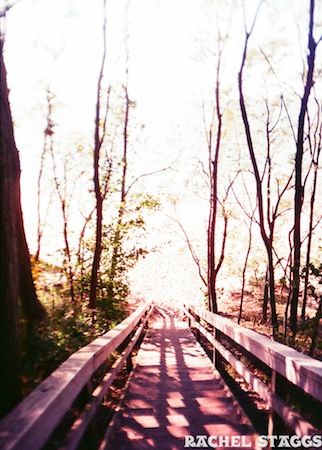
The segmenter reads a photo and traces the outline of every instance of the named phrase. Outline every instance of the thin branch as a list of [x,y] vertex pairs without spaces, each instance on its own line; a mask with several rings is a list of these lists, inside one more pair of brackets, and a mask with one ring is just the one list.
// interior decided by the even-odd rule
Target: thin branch
[[183,233],[185,237],[185,241],[187,244],[192,257],[197,266],[199,275],[204,285],[207,287],[207,282],[205,277],[204,277],[202,272],[206,271],[203,269],[199,259],[195,250],[184,227],[183,226],[177,218],[170,217],[180,228]]
[[127,196],[134,185],[141,179],[145,177],[155,175],[169,170],[173,170],[172,167],[172,163],[170,166],[165,168],[156,170],[151,172],[139,175],[138,177],[133,180],[133,181],[128,187],[125,193],[125,196]]
[[8,11],[10,10],[20,2],[22,0],[16,0],[13,4],[9,5],[6,5],[2,10],[1,8],[0,14],[0,18],[5,17]]

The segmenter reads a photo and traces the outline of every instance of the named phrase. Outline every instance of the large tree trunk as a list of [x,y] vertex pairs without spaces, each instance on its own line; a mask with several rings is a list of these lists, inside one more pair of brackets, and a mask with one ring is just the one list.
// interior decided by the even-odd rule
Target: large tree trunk
[[20,300],[23,313],[28,325],[31,326],[45,318],[45,311],[37,298],[32,277],[29,252],[25,236],[20,196],[20,165],[18,153],[14,139],[13,126],[8,96],[5,65],[3,59],[3,41],[0,41],[0,57],[1,69],[0,78],[1,96],[0,157],[0,196],[1,200],[0,211],[0,243],[1,247],[0,284],[0,362],[1,366],[0,375],[0,415],[4,414],[14,406],[20,399],[20,335],[19,330],[20,308]]
[[19,400],[20,373],[19,366],[20,347],[19,342],[18,312],[19,294],[19,280],[17,250],[15,210],[16,206],[16,199],[19,195],[19,174],[20,170],[18,156],[15,146],[13,135],[12,123],[8,100],[8,92],[6,84],[6,76],[2,53],[3,44],[1,41],[1,76],[0,80],[1,86],[1,98],[0,161],[0,168],[1,172],[0,183],[1,207],[0,226],[1,259],[0,270],[0,361],[1,366],[0,375],[0,410],[2,416],[16,404]]

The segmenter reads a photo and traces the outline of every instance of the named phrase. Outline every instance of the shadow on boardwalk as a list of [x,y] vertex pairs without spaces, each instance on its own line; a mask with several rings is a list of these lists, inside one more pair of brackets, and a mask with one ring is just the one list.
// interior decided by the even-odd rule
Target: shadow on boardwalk
[[[162,313],[149,331],[139,351],[137,365],[131,379],[120,409],[107,436],[107,441],[102,448],[124,450],[143,450],[147,449],[170,450],[183,449],[186,442],[184,437],[202,435],[207,437],[216,435],[211,442],[220,444],[215,448],[240,448],[244,441],[250,449],[255,448],[255,433],[234,402],[228,395],[223,383],[201,346],[197,342],[185,323],[174,319]],[[233,445],[231,436],[237,436],[237,444]],[[238,442],[239,436],[243,436],[243,442]]]

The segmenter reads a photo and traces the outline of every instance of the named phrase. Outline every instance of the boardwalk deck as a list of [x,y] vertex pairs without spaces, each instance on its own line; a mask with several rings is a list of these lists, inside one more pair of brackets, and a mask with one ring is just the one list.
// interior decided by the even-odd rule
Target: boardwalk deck
[[145,449],[171,450],[182,449],[189,444],[186,436],[194,436],[194,442],[197,443],[196,435],[213,436],[211,443],[216,448],[255,448],[255,433],[227,392],[222,381],[202,348],[197,342],[184,322],[174,320],[169,317],[164,317],[155,322],[153,327],[148,333],[139,351],[137,364],[120,408],[107,435],[103,448],[108,449],[128,450]]

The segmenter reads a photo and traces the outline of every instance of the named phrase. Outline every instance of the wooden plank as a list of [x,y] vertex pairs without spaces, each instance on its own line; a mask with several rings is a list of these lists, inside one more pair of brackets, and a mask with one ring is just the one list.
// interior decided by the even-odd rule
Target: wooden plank
[[116,327],[72,355],[56,370],[33,391],[10,413],[0,422],[0,449],[5,450],[15,449],[20,450],[36,450],[41,448],[92,374],[123,341],[133,329],[146,311],[150,308],[152,302],[147,302]]
[[139,351],[137,363],[120,409],[116,416],[103,441],[100,450],[107,449],[127,450],[132,449],[183,449],[186,436],[207,435],[224,435],[228,441],[230,436],[243,435],[252,450],[256,448],[255,431],[229,395],[218,373],[214,371],[211,362],[186,325],[178,319],[172,320],[170,316],[169,320],[161,320],[155,323],[153,329],[150,329]]
[[316,399],[322,402],[322,362],[300,353],[293,349],[257,333],[252,330],[244,328],[228,319],[199,308],[189,305],[189,309],[213,326],[228,336],[234,341],[243,347],[262,361],[268,366],[279,373],[291,382]]

